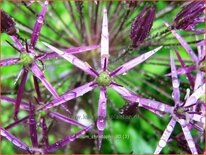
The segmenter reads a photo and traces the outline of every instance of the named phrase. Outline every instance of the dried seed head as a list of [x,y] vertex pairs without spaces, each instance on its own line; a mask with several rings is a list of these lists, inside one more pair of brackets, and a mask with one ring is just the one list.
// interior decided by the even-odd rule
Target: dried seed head
[[10,17],[7,13],[2,10],[1,11],[1,33],[7,33],[9,35],[17,35],[17,28],[16,30],[14,19],[13,21],[12,17]]
[[144,40],[147,36],[150,31],[154,20],[155,14],[155,6],[149,7],[147,4],[135,19],[133,22],[131,27],[131,31],[130,36],[134,47],[138,47]]

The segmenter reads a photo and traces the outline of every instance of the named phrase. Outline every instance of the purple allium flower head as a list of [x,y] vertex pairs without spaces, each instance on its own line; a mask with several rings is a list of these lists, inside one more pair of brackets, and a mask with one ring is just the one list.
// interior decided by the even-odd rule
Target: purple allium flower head
[[144,40],[147,36],[150,31],[151,28],[154,20],[155,14],[155,5],[151,7],[147,5],[143,8],[143,9],[135,19],[132,24],[130,36],[132,40],[133,44],[134,47],[138,47]]
[[[57,93],[52,86],[45,77],[44,74],[38,66],[36,61],[41,61],[47,59],[54,58],[58,56],[55,52],[52,52],[44,54],[37,55],[34,51],[34,48],[37,42],[44,20],[48,4],[48,0],[46,0],[42,9],[37,18],[31,38],[30,44],[29,48],[27,42],[26,43],[26,48],[23,46],[16,36],[10,36],[11,38],[14,42],[17,47],[17,48],[20,53],[20,58],[12,58],[5,60],[1,61],[1,66],[11,65],[14,64],[19,63],[23,64],[22,74],[22,78],[19,89],[18,90],[14,113],[14,119],[17,119],[17,115],[19,111],[19,108],[23,94],[24,88],[28,74],[28,71],[32,71],[34,78],[38,78],[55,98],[59,97]],[[82,46],[84,47],[70,48],[65,50],[65,52],[72,53],[79,53],[90,50],[98,48],[100,46]],[[37,88],[37,83],[35,83],[35,88]],[[61,106],[64,107],[64,105]]]
[[18,90],[16,104],[15,103],[14,119],[17,119],[17,115],[19,111],[20,104],[22,97],[24,88],[28,74],[28,68],[31,70],[34,75],[42,81],[48,90],[55,96],[55,95],[58,96],[55,92],[51,85],[46,79],[43,73],[38,66],[34,61],[35,54],[34,52],[34,48],[38,39],[39,34],[43,23],[45,14],[47,9],[48,3],[48,1],[46,0],[42,9],[38,17],[37,18],[34,29],[32,35],[30,43],[30,47],[28,47],[27,41],[26,44],[26,48],[24,48],[22,44],[21,44],[16,36],[11,36],[11,38],[14,42],[18,48],[20,53],[21,53],[20,58],[21,63],[22,61],[23,67],[23,76],[20,84],[20,88]]
[[179,29],[181,29],[186,30],[199,32],[204,33],[204,30],[196,30],[194,29],[195,25],[199,23],[203,23],[204,21],[204,17],[200,17],[203,12],[203,11],[205,8],[205,2],[201,0],[202,1],[195,1],[191,2],[186,6],[177,14],[175,19],[174,22],[174,28]]
[[103,21],[102,25],[101,44],[101,72],[97,71],[90,66],[89,64],[82,61],[75,56],[66,53],[46,43],[44,43],[45,45],[54,51],[74,65],[85,72],[86,73],[94,77],[96,79],[93,81],[88,83],[69,91],[60,97],[43,106],[36,111],[44,111],[48,109],[59,105],[65,102],[78,97],[92,90],[98,86],[100,87],[100,94],[98,106],[98,117],[97,121],[98,135],[99,138],[98,143],[98,148],[100,149],[101,147],[103,132],[106,125],[106,116],[107,88],[110,87],[122,95],[122,97],[126,99],[131,98],[135,99],[132,101],[134,102],[139,99],[139,96],[120,85],[113,81],[113,78],[117,76],[125,73],[137,65],[143,62],[163,47],[159,47],[146,53],[139,56],[120,66],[114,70],[110,72],[108,71],[109,49],[109,37],[108,26],[107,11],[108,10],[104,9]]
[[205,84],[204,84],[197,89],[191,96],[187,98],[187,100],[183,103],[180,102],[180,92],[179,87],[180,85],[179,80],[177,76],[177,72],[173,57],[171,52],[170,56],[171,62],[171,71],[173,90],[173,96],[172,94],[175,104],[175,105],[171,114],[171,119],[164,132],[160,139],[159,143],[154,153],[154,154],[158,154],[161,152],[162,148],[166,146],[166,144],[168,141],[171,134],[172,133],[177,122],[181,125],[185,138],[190,149],[192,154],[198,154],[195,144],[195,143],[191,135],[189,127],[189,123],[192,121],[196,121],[205,124],[205,116],[199,114],[195,111],[191,111],[190,107],[196,104],[197,100],[204,94],[205,90]]

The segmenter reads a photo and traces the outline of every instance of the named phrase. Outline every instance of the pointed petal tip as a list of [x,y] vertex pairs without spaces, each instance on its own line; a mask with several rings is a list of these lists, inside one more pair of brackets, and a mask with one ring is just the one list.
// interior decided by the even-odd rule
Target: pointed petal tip
[[168,23],[164,21],[163,24],[164,22],[165,26],[169,27],[170,26],[169,23]]
[[103,131],[98,130],[98,151],[100,152],[102,144],[102,140],[103,136],[102,138],[103,134]]
[[162,48],[163,48],[163,46],[159,46],[159,47],[155,49],[158,51]]
[[48,46],[49,44],[43,41],[41,41],[44,45]]

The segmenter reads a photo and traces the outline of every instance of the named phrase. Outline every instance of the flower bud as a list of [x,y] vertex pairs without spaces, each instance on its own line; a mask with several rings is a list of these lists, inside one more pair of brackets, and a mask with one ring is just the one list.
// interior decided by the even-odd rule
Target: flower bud
[[17,28],[16,30],[14,19],[13,21],[12,17],[10,17],[7,13],[2,10],[1,11],[1,33],[7,33],[9,35],[16,35],[17,33]]
[[147,36],[150,31],[151,28],[154,20],[155,14],[155,6],[151,7],[150,8],[147,4],[135,19],[132,24],[130,36],[132,40],[133,44],[134,47],[138,47],[144,40]]
[[205,9],[204,5],[204,1],[193,1],[186,6],[177,14],[175,18],[173,27],[177,29],[188,30],[190,31],[194,30],[194,26],[197,24],[204,22],[204,19],[202,19],[201,20],[200,15],[203,14],[203,10]]

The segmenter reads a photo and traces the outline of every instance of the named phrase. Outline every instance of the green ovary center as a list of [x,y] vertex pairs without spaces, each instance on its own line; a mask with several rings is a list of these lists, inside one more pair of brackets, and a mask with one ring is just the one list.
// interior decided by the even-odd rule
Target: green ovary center
[[101,72],[98,77],[97,79],[97,83],[102,86],[106,86],[109,85],[112,79],[109,75],[109,73],[104,71],[105,72]]
[[34,59],[30,54],[26,53],[21,53],[20,57],[20,61],[21,61],[23,65],[28,65],[33,62]]

